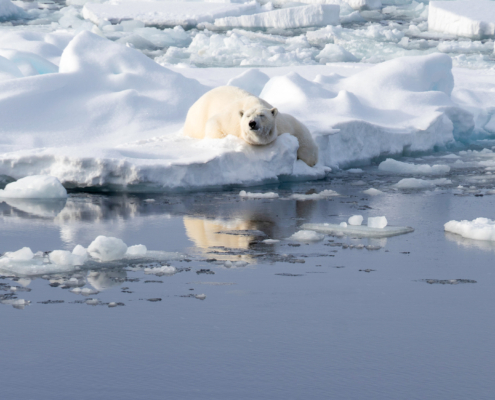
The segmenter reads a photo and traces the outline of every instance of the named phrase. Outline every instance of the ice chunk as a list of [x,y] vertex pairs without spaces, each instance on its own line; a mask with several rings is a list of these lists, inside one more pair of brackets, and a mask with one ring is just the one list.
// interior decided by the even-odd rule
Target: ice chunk
[[438,174],[446,174],[450,172],[450,167],[446,165],[434,165],[432,166],[424,164],[422,165],[412,164],[399,161],[392,159],[388,159],[379,164],[378,170],[389,173],[408,174],[435,175]]
[[495,36],[495,3],[491,1],[477,0],[471,0],[467,1],[430,1],[429,5],[428,24],[429,31],[435,31],[476,39],[491,37]]
[[339,195],[340,194],[335,191],[329,189],[325,190],[324,190],[319,193],[305,194],[292,194],[292,195],[288,197],[288,199],[301,201],[312,200],[319,200],[332,197],[339,196]]
[[58,179],[54,177],[46,175],[35,175],[19,179],[15,182],[10,183],[6,185],[5,189],[0,190],[0,198],[31,198],[42,199],[67,198],[67,192]]
[[388,223],[386,217],[384,216],[380,216],[378,217],[370,217],[369,216],[367,225],[369,229],[370,228],[382,229],[386,227]]
[[424,189],[433,188],[437,186],[441,186],[448,185],[452,184],[452,181],[446,178],[442,178],[433,180],[428,180],[413,178],[406,178],[401,180],[396,184],[391,186],[400,189]]
[[383,192],[379,190],[374,188],[369,188],[371,189],[364,190],[363,193],[369,195],[374,196],[383,194],[385,192]]
[[362,225],[360,226],[355,226],[349,225],[345,228],[337,224],[328,224],[330,223],[318,224],[309,223],[301,225],[303,229],[307,229],[334,235],[340,235],[344,234],[359,237],[384,238],[403,234],[412,232],[415,230],[410,227],[387,226],[383,228],[374,228]]
[[239,192],[239,196],[242,197],[256,199],[272,199],[277,198],[280,196],[278,194],[273,192],[261,193],[255,193],[247,192],[243,190]]
[[266,74],[262,72],[257,69],[249,69],[238,76],[229,80],[227,85],[232,86],[238,87],[258,97],[263,88],[270,78]]
[[92,257],[97,259],[102,262],[106,262],[115,260],[123,258],[127,250],[127,245],[120,239],[113,237],[98,236],[89,246],[87,250]]
[[146,255],[147,251],[147,247],[145,245],[139,244],[141,245],[136,245],[128,247],[127,250],[126,255],[137,256],[142,256]]
[[176,273],[176,268],[172,266],[159,266],[161,267],[144,268],[144,272],[147,274],[162,275],[171,275],[175,273]]
[[254,2],[245,4],[223,3],[193,2],[153,1],[117,1],[107,2],[101,4],[93,3],[86,3],[82,11],[83,17],[97,24],[107,21],[114,23],[126,20],[135,20],[140,21],[149,26],[172,27],[179,25],[183,27],[193,27],[200,23],[206,22],[213,23],[215,19],[225,17],[251,13],[257,11],[257,4]]
[[465,220],[459,221],[454,220],[447,222],[444,226],[445,231],[460,235],[465,238],[487,241],[495,241],[495,221],[485,218],[477,218],[472,221]]
[[342,47],[336,44],[329,43],[325,45],[324,49],[315,57],[321,64],[336,62],[356,62],[360,60],[353,55],[353,54],[346,50]]
[[17,251],[13,252],[6,252],[3,256],[13,260],[22,261],[26,261],[31,260],[34,256],[34,255],[30,248],[26,247],[23,247],[23,248]]
[[353,226],[357,226],[361,225],[363,220],[363,216],[361,215],[353,215],[355,216],[351,216],[348,220],[348,224]]
[[324,239],[325,235],[321,234],[318,233],[312,230],[300,230],[288,238],[288,240],[300,241],[301,242],[311,242],[320,241]]
[[237,27],[250,28],[272,28],[291,29],[305,27],[334,25],[338,25],[340,9],[339,5],[329,4],[322,5],[313,5],[281,9],[253,15],[245,15],[238,17],[230,17],[220,18],[215,20],[215,26],[225,28]]
[[379,9],[383,6],[381,0],[342,0],[347,3],[353,8],[357,10],[368,10]]
[[263,243],[268,244],[274,244],[280,242],[280,240],[272,239],[266,239],[262,241]]
[[344,228],[347,228],[348,224],[346,222],[342,222],[338,225]]
[[83,265],[87,258],[87,254],[83,254],[79,255],[72,252],[60,250],[54,250],[49,255],[49,259],[51,263],[59,265],[65,265],[74,266]]

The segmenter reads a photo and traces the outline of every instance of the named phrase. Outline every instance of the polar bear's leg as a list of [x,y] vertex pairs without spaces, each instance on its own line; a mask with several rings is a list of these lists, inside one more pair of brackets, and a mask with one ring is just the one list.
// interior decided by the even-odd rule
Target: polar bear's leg
[[299,147],[297,153],[297,158],[303,161],[311,167],[317,163],[318,159],[318,148],[309,130],[300,121],[288,114],[283,114],[279,113],[277,119],[277,126],[278,134],[289,133],[296,137],[299,142]]
[[216,115],[212,117],[206,122],[205,129],[205,138],[214,139],[218,138],[222,138],[226,136],[222,131],[222,130],[219,118]]

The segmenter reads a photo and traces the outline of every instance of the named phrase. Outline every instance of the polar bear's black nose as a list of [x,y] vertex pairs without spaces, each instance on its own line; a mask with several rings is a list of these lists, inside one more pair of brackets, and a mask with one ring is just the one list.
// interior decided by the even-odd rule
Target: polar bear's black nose
[[249,127],[254,130],[255,128],[256,130],[256,121],[252,120],[254,121],[250,121],[249,123]]

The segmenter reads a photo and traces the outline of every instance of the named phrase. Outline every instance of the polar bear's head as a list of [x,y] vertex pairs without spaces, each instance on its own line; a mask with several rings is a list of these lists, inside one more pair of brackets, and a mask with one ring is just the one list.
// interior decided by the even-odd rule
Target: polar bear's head
[[241,130],[241,137],[247,142],[253,145],[265,145],[271,143],[277,138],[276,119],[278,111],[275,107],[271,109],[262,107],[255,107],[244,111],[240,111],[241,121],[240,120]]

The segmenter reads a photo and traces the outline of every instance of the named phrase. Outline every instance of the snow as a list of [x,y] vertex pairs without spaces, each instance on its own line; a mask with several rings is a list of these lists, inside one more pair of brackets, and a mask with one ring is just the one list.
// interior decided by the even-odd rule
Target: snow
[[382,229],[386,227],[388,223],[388,222],[385,216],[380,216],[376,217],[369,217],[368,220],[367,224],[368,228]]
[[303,194],[292,194],[292,195],[288,197],[288,199],[300,201],[315,200],[320,200],[337,196],[339,196],[339,194],[335,191],[328,189],[324,190],[319,193]]
[[444,226],[445,231],[453,233],[469,239],[488,241],[495,241],[495,221],[485,218],[477,218],[472,221],[465,220],[459,221],[452,220],[446,223]]
[[427,180],[415,178],[406,178],[401,180],[396,184],[392,186],[399,189],[424,189],[433,188],[437,186],[443,186],[452,184],[452,181],[446,178],[443,178],[431,180]]
[[428,26],[429,30],[475,39],[480,39],[488,37],[493,37],[495,34],[495,3],[491,1],[479,0],[470,0],[468,1],[432,1],[429,3]]
[[391,159],[387,159],[379,164],[378,169],[383,172],[391,173],[404,174],[412,174],[431,175],[446,174],[450,172],[450,167],[447,165],[434,165],[430,166],[425,164],[421,165],[412,164]]
[[258,4],[254,2],[244,4],[224,3],[194,2],[151,1],[118,1],[100,3],[85,3],[82,14],[85,19],[89,20],[98,25],[105,21],[109,21],[115,23],[126,20],[135,20],[143,22],[146,25],[164,27],[173,27],[178,25],[185,27],[192,27],[205,22],[213,23],[217,19],[224,17],[232,16],[251,13],[257,11]]
[[317,233],[317,232],[310,230],[300,230],[288,238],[288,240],[291,240],[303,242],[311,242],[320,241],[324,239],[325,235]]
[[54,177],[45,175],[35,175],[19,179],[15,182],[10,183],[6,185],[5,189],[0,189],[0,198],[40,199],[58,199],[67,197],[67,192],[58,179]]
[[384,238],[403,234],[413,232],[414,228],[407,227],[387,226],[383,228],[374,228],[367,226],[356,226],[348,225],[347,227],[343,227],[337,224],[323,223],[309,223],[301,225],[303,229],[313,230],[318,232],[322,232],[326,234],[339,234],[352,235],[356,237]]
[[320,5],[312,5],[300,7],[287,8],[251,15],[245,15],[238,17],[228,17],[216,19],[214,23],[215,27],[228,28],[236,27],[249,28],[268,28],[291,29],[305,27],[339,25],[339,20],[340,6],[331,4],[322,4]]
[[361,215],[352,215],[348,220],[348,224],[353,226],[357,226],[361,225],[363,220],[363,216]]
[[0,21],[5,21],[11,19],[15,19],[24,16],[23,10],[19,7],[15,5],[9,0],[0,0]]
[[89,246],[87,250],[91,257],[95,258],[102,262],[106,262],[115,260],[120,259],[126,254],[127,249],[127,245],[120,239],[112,237],[98,236]]
[[276,193],[272,192],[262,193],[255,193],[247,192],[243,190],[239,192],[239,196],[244,198],[259,199],[274,199],[279,197],[280,196]]

